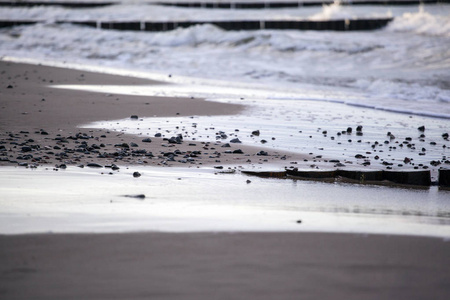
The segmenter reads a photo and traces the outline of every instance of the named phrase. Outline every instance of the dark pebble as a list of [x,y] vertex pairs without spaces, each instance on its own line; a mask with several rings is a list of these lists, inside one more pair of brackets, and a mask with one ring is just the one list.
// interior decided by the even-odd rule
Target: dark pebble
[[136,171],[136,172],[133,173],[133,177],[136,178],[140,177],[142,175],[140,173]]
[[99,164],[95,163],[89,163],[85,166],[93,168],[103,168],[103,166]]
[[142,142],[149,143],[153,142],[152,141],[150,138],[146,138],[142,140]]

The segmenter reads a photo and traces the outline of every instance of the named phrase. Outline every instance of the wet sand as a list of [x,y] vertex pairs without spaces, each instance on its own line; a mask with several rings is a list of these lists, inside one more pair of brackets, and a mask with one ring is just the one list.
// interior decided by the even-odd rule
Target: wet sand
[[213,233],[174,234],[166,233],[131,233],[127,234],[28,235],[10,236],[0,236],[0,294],[3,299],[231,299],[447,299],[450,295],[450,256],[450,243],[438,239],[413,237],[392,237],[388,236],[314,233]]
[[[163,155],[179,149],[181,157],[187,156],[191,158],[187,165],[219,165],[239,164],[257,156],[260,149],[239,144],[231,144],[231,148],[222,148],[220,143],[189,143],[173,144],[162,138],[150,137],[151,143],[141,141],[148,136],[137,136],[116,132],[111,132],[100,129],[77,128],[81,125],[101,120],[110,120],[128,118],[132,116],[145,117],[167,117],[201,115],[229,115],[238,113],[246,108],[242,105],[219,103],[192,98],[154,97],[106,94],[50,88],[49,85],[75,84],[98,85],[138,85],[167,84],[162,82],[50,67],[4,62],[0,62],[0,86],[2,97],[0,109],[0,149],[5,155],[1,156],[0,165],[85,165],[89,163],[127,165],[133,164],[156,165],[169,165],[174,164]],[[276,161],[285,155],[293,159],[303,159],[303,155],[274,150],[265,160]],[[232,153],[224,154],[228,150],[234,151],[240,149],[245,155]],[[130,146],[134,142],[136,147]],[[187,164],[176,164],[183,166]]]

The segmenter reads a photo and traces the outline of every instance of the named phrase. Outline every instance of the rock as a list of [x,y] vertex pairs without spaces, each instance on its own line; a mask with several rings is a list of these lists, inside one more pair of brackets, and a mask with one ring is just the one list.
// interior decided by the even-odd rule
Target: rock
[[22,152],[28,152],[32,151],[32,148],[28,146],[24,146],[20,149],[22,149]]
[[131,142],[130,145],[132,147],[139,147],[139,145],[133,142]]
[[124,197],[133,198],[140,199],[144,199],[146,198],[145,194],[139,194],[135,195],[124,195]]
[[162,137],[162,134],[161,133],[157,133],[153,136],[158,137]]
[[263,144],[267,143],[267,140],[263,139],[259,142],[261,142]]
[[442,133],[442,137],[445,139],[448,139],[449,138],[449,134],[448,133],[444,133],[443,135]]
[[231,147],[232,146],[228,143],[224,144],[220,147],[227,148]]
[[233,151],[233,154],[244,154],[244,153],[241,149],[237,149]]
[[142,142],[146,143],[150,143],[153,141],[149,138],[146,138],[142,140]]
[[223,169],[223,166],[214,166],[215,169]]
[[8,89],[12,89],[14,87],[12,85],[8,85],[7,87]]
[[352,128],[350,127],[348,127],[346,131],[348,133],[352,133]]
[[136,172],[133,173],[133,177],[136,178],[140,177],[142,175],[140,173],[136,171]]
[[246,180],[246,183],[249,184],[252,182],[250,180]]
[[261,135],[260,134],[260,131],[258,130],[254,130],[256,131],[252,131],[252,135],[257,136]]
[[231,139],[230,142],[231,143],[243,143],[237,138],[233,138],[235,139]]
[[357,132],[361,132],[363,127],[364,126],[358,125],[360,126],[357,126],[356,130]]
[[130,119],[137,120],[138,118],[138,116],[136,115],[131,115]]
[[417,128],[419,129],[418,130],[422,132],[426,131],[425,130],[425,126],[421,126]]
[[268,152],[264,151],[261,150],[261,151],[256,154],[259,156],[268,156]]
[[85,166],[93,168],[103,168],[103,166],[99,164],[95,163],[89,163]]

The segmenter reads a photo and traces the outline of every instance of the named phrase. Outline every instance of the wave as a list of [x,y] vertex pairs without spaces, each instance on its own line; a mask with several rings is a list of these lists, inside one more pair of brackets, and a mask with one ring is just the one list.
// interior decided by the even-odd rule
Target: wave
[[414,13],[405,13],[399,17],[396,17],[393,22],[390,23],[387,28],[388,31],[397,32],[411,32],[416,34],[425,35],[446,37],[450,37],[450,15],[436,15],[426,12],[424,6],[420,6],[418,12]]

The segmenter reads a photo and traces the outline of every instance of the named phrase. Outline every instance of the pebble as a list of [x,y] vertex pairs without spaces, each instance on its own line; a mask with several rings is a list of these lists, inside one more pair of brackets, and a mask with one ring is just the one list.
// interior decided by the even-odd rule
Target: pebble
[[140,177],[142,175],[140,173],[136,171],[136,172],[133,173],[133,177],[136,178]]

